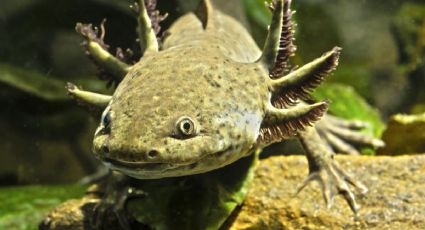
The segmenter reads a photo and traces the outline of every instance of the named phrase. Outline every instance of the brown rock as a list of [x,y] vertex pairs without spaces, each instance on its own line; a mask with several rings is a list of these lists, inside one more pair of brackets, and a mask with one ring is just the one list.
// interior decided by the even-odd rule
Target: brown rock
[[255,178],[248,196],[243,205],[228,222],[226,229],[356,229],[425,229],[425,156],[414,155],[397,157],[340,156],[336,158],[346,170],[360,180],[369,188],[369,192],[364,196],[356,198],[362,207],[357,217],[351,212],[348,206],[341,197],[337,197],[331,210],[326,208],[318,186],[309,186],[297,196],[293,197],[297,188],[307,175],[307,163],[304,157],[300,156],[283,157],[273,157],[262,161],[257,170]]
[[378,155],[390,155],[413,154],[421,153],[425,152],[425,112],[424,114],[414,115],[408,115],[398,114],[391,117],[388,123],[387,127],[382,136],[382,138],[386,145],[384,148],[378,150]]
[[99,202],[99,199],[90,196],[86,196],[80,199],[72,199],[65,202],[60,205],[50,212],[46,218],[40,223],[39,228],[41,230],[78,230],[91,229],[89,220],[88,220],[87,216],[91,216],[86,213],[92,214],[92,211],[95,204]]
[[[337,160],[346,171],[360,180],[369,188],[369,192],[364,196],[357,196],[358,202],[362,207],[356,217],[341,197],[336,197],[332,209],[326,208],[318,185],[309,186],[297,196],[294,196],[297,188],[307,175],[307,163],[304,156],[277,156],[262,160],[258,166],[254,180],[244,204],[233,215],[222,229],[239,230],[272,229],[398,229],[425,229],[425,155],[409,155],[411,156],[388,157],[358,156],[338,156]],[[100,200],[94,196],[87,195],[79,200],[70,200],[53,210],[40,226],[40,229],[91,229],[88,218],[93,217],[93,208]],[[105,224],[108,229],[120,229],[119,225],[115,219]]]

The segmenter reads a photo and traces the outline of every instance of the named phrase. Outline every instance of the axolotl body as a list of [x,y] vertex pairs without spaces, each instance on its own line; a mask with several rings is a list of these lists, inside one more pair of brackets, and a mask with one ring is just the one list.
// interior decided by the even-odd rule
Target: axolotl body
[[202,173],[221,168],[266,146],[293,137],[299,138],[305,149],[309,165],[309,176],[300,189],[316,179],[322,184],[324,196],[329,203],[333,194],[342,194],[354,212],[359,209],[348,183],[365,191],[365,187],[343,171],[334,160],[331,146],[338,150],[354,151],[352,147],[341,140],[350,138],[356,142],[378,146],[383,144],[378,140],[362,136],[349,128],[361,126],[358,122],[351,122],[327,115],[324,121],[320,121],[317,128],[311,126],[326,114],[328,101],[307,103],[309,92],[319,85],[337,65],[341,48],[336,47],[319,58],[297,69],[289,69],[289,57],[295,52],[289,0],[277,0],[272,3],[273,17],[264,47],[261,51],[245,28],[237,21],[215,9],[210,1],[203,0],[196,13],[189,13],[177,20],[169,29],[162,46],[158,41],[149,8],[142,0],[138,5],[139,19],[139,37],[144,56],[134,65],[128,65],[108,53],[99,40],[87,33],[81,24],[79,30],[87,39],[87,51],[96,63],[115,75],[120,82],[112,96],[101,95],[81,90],[70,85],[69,92],[80,101],[104,108],[100,124],[94,136],[94,154],[109,168],[138,179],[151,179],[182,176]]

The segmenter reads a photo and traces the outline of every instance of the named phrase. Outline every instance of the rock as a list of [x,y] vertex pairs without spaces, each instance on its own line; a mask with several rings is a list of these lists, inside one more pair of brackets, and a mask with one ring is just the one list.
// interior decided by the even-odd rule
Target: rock
[[[131,181],[132,189],[143,191],[144,196],[137,198],[133,197],[127,201],[125,211],[132,229],[149,229],[164,230],[171,229],[175,230],[200,229],[218,229],[227,219],[235,208],[242,203],[248,191],[248,187],[253,178],[255,169],[254,165],[257,161],[257,156],[253,154],[226,167],[203,174],[181,177],[139,181],[135,180]],[[113,178],[109,178],[99,184],[90,187],[83,198],[79,200],[69,200],[51,211],[39,226],[41,230],[82,229],[88,230],[95,229],[92,224],[95,217],[103,214],[94,212],[96,206],[99,210],[105,210],[100,221],[109,230],[122,229],[115,213],[117,207],[119,211],[120,206],[107,206],[103,208],[99,208],[102,200],[112,205],[117,201],[112,197],[102,197],[107,190],[116,192],[107,194],[120,194],[120,187],[109,188]]]
[[[337,156],[337,160],[346,171],[362,181],[368,187],[369,191],[366,195],[357,196],[358,203],[362,206],[357,217],[353,214],[344,200],[340,196],[336,197],[332,208],[326,209],[319,187],[315,184],[309,186],[298,195],[294,196],[296,190],[308,173],[307,161],[304,156],[276,156],[260,161],[248,194],[242,206],[236,209],[220,229],[224,230],[285,229],[425,229],[425,155],[412,155],[399,157],[379,156]],[[79,200],[70,200],[52,211],[40,226],[40,229],[92,229],[88,224],[88,219],[93,216],[93,205],[99,202],[98,198],[87,196]],[[106,220],[108,229],[120,229],[117,220]],[[136,223],[136,229],[147,229]],[[190,229],[176,225],[174,229]],[[199,209],[191,209],[199,212]]]
[[395,155],[421,153],[425,152],[425,113],[418,115],[406,115],[398,114],[391,117],[389,121],[387,129],[384,132],[382,138],[386,144],[385,148],[379,150],[377,155]]
[[293,197],[297,188],[306,176],[308,167],[304,156],[274,157],[262,161],[257,169],[253,183],[246,199],[242,207],[236,211],[227,223],[225,229],[237,230],[252,229],[425,229],[425,156],[418,155],[391,157],[349,156],[338,156],[337,160],[348,172],[358,178],[368,187],[369,191],[365,196],[357,197],[358,202],[362,206],[357,217],[351,212],[348,206],[341,197],[337,197],[331,210],[326,208],[318,186],[309,186],[297,196]]
[[84,206],[87,206],[87,204],[93,204],[89,206],[93,206],[97,201],[98,203],[98,199],[92,199],[88,197],[85,197],[81,199],[73,199],[69,200],[52,210],[39,226],[39,230],[45,230],[49,229],[52,230],[56,229],[69,230],[82,230],[90,224],[89,221],[85,220],[84,215],[85,214],[84,210]]
[[[48,214],[39,225],[39,230],[93,230],[97,229],[94,223],[96,213],[94,212],[95,208],[99,203],[100,201],[99,197],[93,194],[89,194],[80,199],[71,199],[61,204],[52,210]],[[117,219],[112,215],[102,219],[101,225],[102,229],[115,230],[122,230]],[[139,227],[134,229],[140,229]]]

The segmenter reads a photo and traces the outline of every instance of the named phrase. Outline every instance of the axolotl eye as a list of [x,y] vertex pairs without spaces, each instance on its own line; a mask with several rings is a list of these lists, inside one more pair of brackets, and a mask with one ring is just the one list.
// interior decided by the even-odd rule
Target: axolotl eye
[[197,133],[197,129],[196,122],[191,118],[187,116],[184,116],[177,119],[176,124],[177,134],[180,134],[177,136],[186,137],[191,137],[196,135]]
[[110,112],[107,112],[102,118],[102,125],[105,127],[109,127],[110,125],[111,120],[110,116]]
[[109,108],[110,107],[106,108],[102,115],[101,120],[101,130],[103,134],[105,134],[110,133],[111,115],[111,113]]

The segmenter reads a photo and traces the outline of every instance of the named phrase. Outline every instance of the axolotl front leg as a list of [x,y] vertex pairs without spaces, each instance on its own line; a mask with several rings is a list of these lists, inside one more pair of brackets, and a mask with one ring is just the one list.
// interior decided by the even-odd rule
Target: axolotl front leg
[[[297,191],[299,192],[313,181],[319,181],[325,201],[330,207],[335,194],[343,195],[352,210],[355,214],[359,208],[355,200],[355,197],[349,185],[353,186],[363,193],[367,192],[367,188],[347,174],[337,163],[334,159],[335,152],[339,152],[351,154],[358,154],[357,150],[350,143],[380,147],[384,142],[361,134],[356,130],[365,126],[364,122],[348,121],[328,115],[324,115],[324,108],[317,107],[306,114],[295,112],[299,114],[291,116],[281,113],[279,116],[272,112],[277,119],[266,118],[261,130],[261,142],[266,143],[281,141],[287,136],[297,134],[305,150],[309,165],[309,175]],[[290,8],[290,0],[278,0],[269,6],[273,11],[272,21],[260,61],[267,67],[271,81],[271,104],[269,111],[282,110],[290,111],[306,105],[304,101],[308,101],[310,92],[322,82],[337,66],[341,48],[336,47],[321,57],[295,70],[291,70],[289,66],[289,57],[294,55],[295,49],[293,42],[293,25],[291,21],[292,12]],[[315,127],[309,126],[316,122]],[[320,116],[322,120],[318,121]]]
[[357,130],[366,127],[367,123],[359,121],[350,121],[327,114],[320,121],[316,123],[315,127],[309,127],[298,134],[299,139],[304,149],[309,165],[309,175],[302,185],[298,189],[297,194],[311,182],[315,181],[319,182],[325,202],[330,207],[333,202],[334,194],[342,194],[353,212],[357,213],[359,206],[355,200],[354,195],[349,186],[350,185],[359,190],[361,194],[365,194],[368,190],[363,184],[357,181],[342,170],[334,159],[335,152],[353,155],[358,155],[359,152],[351,143],[358,145],[369,146],[377,148],[383,146],[384,142],[380,140],[363,134]]
[[322,191],[323,197],[329,208],[332,204],[335,193],[342,195],[345,199],[354,213],[357,213],[359,206],[355,201],[355,197],[349,186],[349,184],[353,186],[363,194],[369,190],[361,183],[357,181],[346,173],[341,168],[334,159],[334,153],[320,136],[316,128],[314,127],[309,127],[299,133],[299,139],[304,148],[309,167],[309,176],[298,189],[297,194],[311,182],[315,181],[319,182]]

